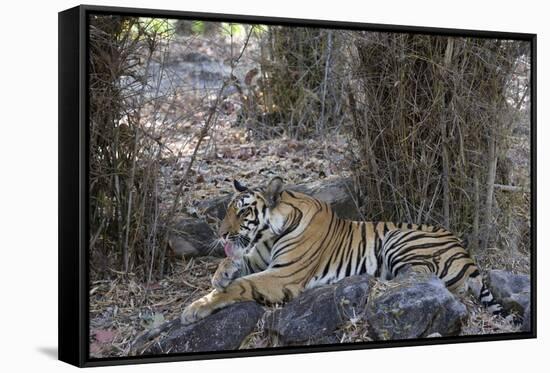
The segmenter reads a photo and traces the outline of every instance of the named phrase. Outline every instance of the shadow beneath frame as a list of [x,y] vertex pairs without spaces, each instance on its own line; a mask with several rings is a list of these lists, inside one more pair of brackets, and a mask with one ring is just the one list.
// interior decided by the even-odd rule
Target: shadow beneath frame
[[44,355],[52,359],[57,360],[58,358],[58,350],[57,346],[53,347],[49,346],[47,347],[38,347],[37,350],[38,351]]

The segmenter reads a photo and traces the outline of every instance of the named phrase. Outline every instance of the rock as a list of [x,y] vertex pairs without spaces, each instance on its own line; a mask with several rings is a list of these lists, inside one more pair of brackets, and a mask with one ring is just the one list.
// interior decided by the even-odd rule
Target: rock
[[175,255],[182,257],[188,257],[212,255],[213,256],[225,256],[221,245],[212,246],[215,238],[215,233],[210,224],[201,219],[181,218],[172,229],[169,236],[169,245]]
[[201,201],[199,202],[197,208],[206,216],[212,217],[221,220],[224,218],[228,205],[233,195],[232,194]]
[[530,303],[531,292],[530,279],[528,275],[520,274],[515,274],[502,270],[492,270],[488,272],[487,279],[487,285],[495,298],[503,307],[507,312],[514,312],[522,316],[525,314],[525,310],[529,307]]
[[171,321],[173,324],[164,337],[145,350],[143,354],[177,353],[234,350],[238,348],[246,337],[254,330],[258,321],[264,313],[264,308],[255,302],[242,302],[226,307],[202,320],[186,326],[182,326],[178,319]]
[[[215,248],[210,247],[217,236],[211,225],[206,220],[195,218],[182,218],[172,227],[169,238],[169,245],[175,255],[182,257],[190,257],[210,255],[217,256],[224,256],[223,248],[219,244]],[[336,213],[343,218],[359,220],[359,216],[352,197],[352,179],[342,178],[325,181],[320,181],[299,185],[289,185],[287,189],[301,192],[330,203]],[[199,202],[198,208],[206,216],[222,220],[225,215],[228,204],[232,197],[228,195]]]
[[332,209],[340,218],[354,220],[361,220],[363,219],[359,213],[353,197],[353,181],[349,178],[337,178],[339,179],[325,180],[320,180],[305,184],[294,186],[289,186],[288,189],[297,191],[306,194],[323,201],[330,203]]
[[[332,208],[339,217],[347,219],[357,220],[361,219],[353,199],[353,184],[351,178],[338,178],[330,180],[320,180],[309,183],[297,185],[286,185],[285,189],[293,191],[297,191],[314,197],[326,202],[330,203]],[[233,196],[229,195],[200,202],[198,207],[206,215],[221,219],[225,216],[227,205]]]
[[531,332],[531,305],[529,304],[527,308],[525,310],[523,317],[523,321],[521,330],[525,332]]
[[432,337],[437,335],[446,336],[458,335],[467,316],[467,309],[445,286],[443,282],[433,274],[425,275],[414,274],[410,273],[385,283],[380,283],[380,287],[387,288],[381,291],[374,290],[369,297],[366,313],[369,331],[376,340],[394,340],[427,337]]
[[430,334],[425,337],[428,338],[438,338],[443,336],[440,333],[436,332],[431,334]]
[[204,63],[213,62],[213,58],[212,58],[207,55],[197,52],[188,52],[190,53],[181,54],[179,57],[180,61],[184,62],[195,63]]
[[296,344],[308,341],[323,341],[330,340],[330,334],[349,319],[360,316],[364,310],[370,288],[371,288],[373,281],[370,275],[348,277],[333,285],[326,285],[307,290],[298,297],[288,303],[282,308],[274,311],[265,317],[265,328],[278,336],[283,344]]

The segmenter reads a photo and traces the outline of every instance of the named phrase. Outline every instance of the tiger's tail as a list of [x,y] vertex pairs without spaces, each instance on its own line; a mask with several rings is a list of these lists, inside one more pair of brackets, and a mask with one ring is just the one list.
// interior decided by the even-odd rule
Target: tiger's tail
[[505,311],[501,304],[496,301],[493,295],[483,279],[478,269],[471,273],[467,282],[469,291],[475,296],[488,311],[494,315],[507,316]]

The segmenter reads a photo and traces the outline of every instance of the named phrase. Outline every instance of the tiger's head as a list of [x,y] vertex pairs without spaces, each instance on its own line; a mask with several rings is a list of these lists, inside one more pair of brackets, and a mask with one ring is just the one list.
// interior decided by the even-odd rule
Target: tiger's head
[[236,193],[230,202],[228,206],[226,214],[218,230],[219,236],[224,246],[224,251],[228,257],[234,257],[244,254],[259,241],[274,236],[273,226],[270,222],[270,217],[272,217],[280,201],[283,184],[283,180],[279,177],[274,177],[270,181],[265,189],[250,189],[242,185],[236,180],[232,183]]

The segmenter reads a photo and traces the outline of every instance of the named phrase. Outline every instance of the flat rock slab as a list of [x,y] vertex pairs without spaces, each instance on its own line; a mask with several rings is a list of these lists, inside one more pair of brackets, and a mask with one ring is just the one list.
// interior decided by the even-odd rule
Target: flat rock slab
[[370,295],[366,314],[369,330],[374,338],[380,340],[395,340],[427,337],[435,335],[447,336],[458,335],[467,316],[467,308],[453,294],[449,292],[442,281],[434,275],[421,275],[409,274],[403,277],[399,277],[386,283],[380,283],[381,291],[376,290]]
[[[330,180],[321,180],[299,185],[289,185],[285,186],[285,190],[295,191],[303,193],[329,203],[338,216],[342,218],[356,220],[361,219],[353,198],[353,181],[349,178],[338,178]],[[205,215],[221,219],[225,216],[227,206],[233,195],[227,195],[200,202],[197,207]]]
[[211,315],[204,319],[190,325],[182,326],[179,320],[172,321],[173,324],[164,337],[144,351],[143,354],[151,354],[197,352],[232,350],[238,349],[243,341],[255,328],[258,321],[264,313],[264,309],[258,304],[254,302],[242,302],[227,307]]
[[348,277],[333,285],[326,285],[307,290],[298,297],[288,303],[282,308],[267,314],[265,320],[265,328],[271,332],[275,333],[285,345],[290,345],[310,341],[323,341],[341,325],[352,318],[357,317],[363,313],[370,289],[373,283],[372,277],[367,275]]
[[[179,257],[214,256],[224,256],[222,245],[215,245],[214,242],[217,236],[213,228],[213,221],[223,219],[226,213],[227,206],[233,196],[231,194],[199,202],[197,207],[207,219],[182,217],[175,219],[176,223],[171,226],[169,238],[169,245],[173,253]],[[356,220],[360,219],[353,197],[352,181],[348,178],[339,178],[331,180],[322,180],[300,185],[288,185],[286,189],[304,193],[329,203],[339,217]]]
[[487,279],[487,285],[495,298],[504,308],[507,312],[514,312],[524,317],[525,312],[530,305],[531,293],[531,287],[529,275],[517,274],[501,270],[492,270],[488,272]]
[[177,222],[171,229],[169,236],[169,245],[176,256],[183,257],[210,256],[224,256],[223,248],[219,245],[214,245],[213,243],[216,237],[215,233],[210,223],[202,219],[184,218],[180,218]]

